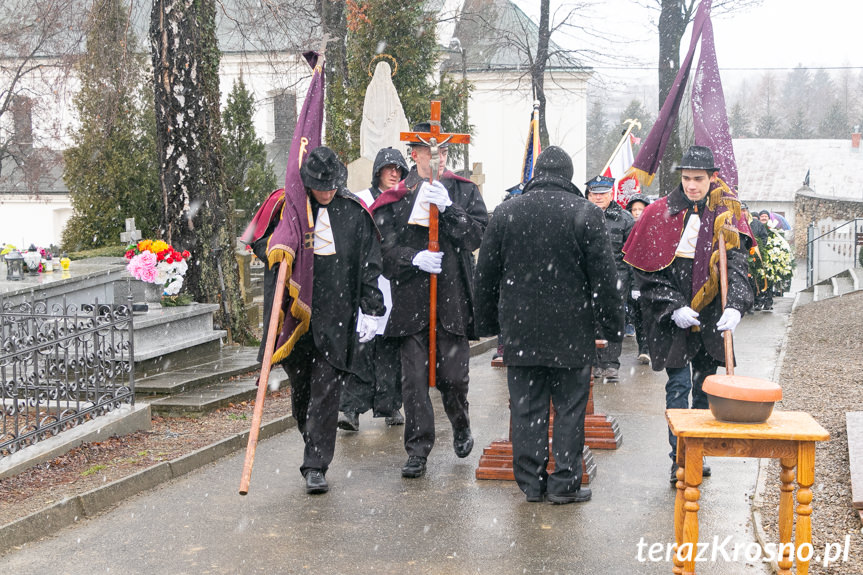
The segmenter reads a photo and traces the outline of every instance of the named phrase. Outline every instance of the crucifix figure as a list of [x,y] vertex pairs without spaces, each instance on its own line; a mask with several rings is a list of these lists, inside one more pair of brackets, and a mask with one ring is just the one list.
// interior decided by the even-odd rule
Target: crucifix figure
[[[430,172],[429,181],[433,183],[439,174],[440,160],[440,146],[448,143],[468,144],[470,140],[470,134],[445,133],[441,131],[441,101],[431,101],[429,131],[422,131],[402,132],[399,137],[403,141],[426,144],[430,150]],[[435,387],[436,371],[436,330],[437,296],[437,274],[430,274],[429,355],[429,387]],[[429,204],[429,236],[428,251],[433,252],[439,252],[439,246],[438,207],[434,204]]]

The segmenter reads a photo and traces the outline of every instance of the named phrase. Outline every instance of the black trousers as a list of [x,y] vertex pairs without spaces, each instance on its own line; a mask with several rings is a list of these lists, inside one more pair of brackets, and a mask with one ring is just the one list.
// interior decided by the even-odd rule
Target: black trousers
[[[527,496],[537,496],[544,492],[560,495],[572,494],[580,488],[583,469],[582,460],[585,433],[584,422],[590,387],[591,366],[568,368],[536,366],[509,366],[507,373],[512,421],[513,467],[516,482]],[[554,404],[553,451],[556,469],[550,476],[546,470],[549,459],[549,441],[548,434],[550,401]]]
[[293,415],[296,419],[305,444],[303,463],[300,470],[303,475],[313,469],[326,473],[333,458],[337,431],[338,408],[340,392],[345,381],[351,374],[333,367],[315,346],[310,332],[300,338],[292,352],[282,364],[290,380]]
[[368,362],[365,378],[351,374],[342,390],[339,410],[343,412],[364,413],[371,409],[375,417],[390,417],[402,407],[400,344],[399,339],[384,337],[379,335],[361,347],[360,353],[367,354],[364,360]]
[[[434,412],[428,385],[429,334],[427,330],[401,338],[400,353],[402,369],[402,390],[405,415],[404,445],[408,456],[428,457],[434,444],[435,438]],[[470,351],[467,337],[454,335],[438,328],[436,354],[436,387],[440,391],[444,408],[454,431],[470,427],[467,398],[469,379],[468,367]]]
[[627,323],[634,325],[638,351],[639,354],[643,353],[649,354],[646,327],[643,323],[640,299],[638,300],[630,298],[627,301]]
[[[605,369],[611,368],[615,369],[619,369],[620,365],[619,359],[622,352],[623,343],[620,341],[615,342],[609,341],[605,347],[596,350],[596,354],[595,365],[600,368]],[[620,279],[618,285],[622,300],[624,303],[629,295],[629,283],[628,279],[624,280],[623,276],[619,274]],[[608,334],[604,334],[599,330],[597,330],[597,339],[606,339]],[[620,336],[624,335],[621,332]]]

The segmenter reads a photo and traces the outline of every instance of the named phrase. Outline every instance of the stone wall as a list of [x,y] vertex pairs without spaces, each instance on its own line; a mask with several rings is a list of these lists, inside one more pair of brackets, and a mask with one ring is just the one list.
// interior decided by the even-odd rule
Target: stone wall
[[796,257],[805,259],[807,242],[807,228],[810,223],[816,223],[820,220],[828,218],[835,220],[850,220],[856,218],[863,218],[863,201],[850,199],[840,199],[829,197],[819,196],[805,186],[795,194],[795,215],[794,236]]

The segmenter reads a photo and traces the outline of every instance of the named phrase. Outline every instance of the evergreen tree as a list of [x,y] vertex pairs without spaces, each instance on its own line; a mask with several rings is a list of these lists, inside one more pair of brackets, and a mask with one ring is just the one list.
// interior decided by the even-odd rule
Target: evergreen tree
[[812,137],[812,130],[810,126],[806,111],[804,109],[798,108],[789,116],[784,137],[788,139],[807,139]]
[[756,102],[754,107],[759,111],[755,132],[757,138],[775,138],[780,137],[779,132],[779,120],[776,115],[775,109],[778,108],[777,101],[777,85],[778,81],[775,75],[770,72],[766,72],[760,79],[758,87],[755,91]]
[[[430,79],[440,58],[437,42],[435,14],[427,11],[424,0],[368,0],[364,2],[347,1],[347,77],[344,81],[329,85],[328,101],[327,144],[339,153],[344,160],[351,161],[359,156],[359,135],[364,98],[374,59],[395,60],[393,81],[410,124],[428,120],[430,99],[442,100],[442,123],[448,131],[469,132],[464,107],[468,85],[443,74],[438,84]],[[459,159],[460,151],[456,145],[450,151],[450,159],[453,163]]]
[[222,136],[222,145],[224,156],[225,185],[229,195],[234,199],[236,209],[243,209],[250,217],[257,207],[276,187],[276,177],[268,160],[264,143],[257,137],[253,122],[255,104],[253,95],[247,88],[242,78],[234,81],[223,115]]
[[749,138],[752,134],[750,128],[750,120],[747,109],[738,101],[733,105],[728,117],[731,136],[734,138]]
[[819,69],[813,74],[810,90],[805,99],[808,118],[812,133],[810,137],[825,138],[834,137],[825,134],[825,128],[829,132],[828,124],[832,125],[839,121],[838,117],[834,117],[828,120],[827,116],[840,100],[836,84],[828,72],[823,69]]
[[779,136],[778,131],[778,119],[770,113],[767,113],[759,118],[757,123],[756,134],[758,138],[775,138]]
[[827,110],[819,123],[817,136],[820,138],[831,139],[848,139],[850,132],[848,118],[841,103],[837,100],[832,103]]
[[598,174],[608,157],[605,152],[607,147],[608,138],[610,131],[603,107],[601,98],[596,98],[592,103],[586,121],[586,138],[587,142],[586,157],[586,166],[588,177],[593,174]]
[[812,89],[812,80],[808,69],[798,66],[787,75],[782,85],[781,100],[781,108],[784,112],[783,118],[785,126],[784,137],[797,139],[811,137],[813,123],[809,113],[809,100]]
[[850,130],[858,132],[863,129],[863,70],[848,78],[848,93],[847,106],[848,126]]
[[70,192],[73,214],[63,232],[63,247],[68,251],[120,244],[119,234],[123,231],[126,218],[134,217],[138,228],[150,237],[159,225],[161,197],[159,193],[155,149],[155,126],[152,104],[152,93],[145,79],[145,61],[138,52],[134,34],[128,32],[127,13],[119,0],[100,0],[92,4],[86,50],[76,68],[82,86],[73,100],[81,123],[72,135],[73,146],[64,151],[65,169],[64,180]]

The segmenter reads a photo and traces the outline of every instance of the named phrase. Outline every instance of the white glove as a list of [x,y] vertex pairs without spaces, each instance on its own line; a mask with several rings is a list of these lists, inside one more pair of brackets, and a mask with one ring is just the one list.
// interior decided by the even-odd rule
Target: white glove
[[452,204],[448,191],[444,185],[438,179],[432,183],[426,182],[421,183],[419,194],[417,201],[425,203],[436,204],[440,213],[444,213],[445,209]]
[[687,329],[694,326],[700,326],[700,323],[698,319],[699,314],[687,305],[676,310],[672,314],[672,319],[677,326],[681,329]]
[[640,291],[638,290],[632,290],[631,293],[631,298],[634,300],[638,300],[640,296]]
[[358,324],[357,330],[360,343],[365,343],[371,340],[375,337],[377,330],[378,318],[375,316],[361,314]]
[[739,323],[741,319],[741,315],[738,310],[729,307],[725,309],[721,317],[716,325],[718,331],[730,330],[733,334],[735,328]]
[[439,274],[442,270],[442,264],[443,252],[433,252],[426,250],[424,250],[417,253],[411,263],[423,271],[432,274]]

